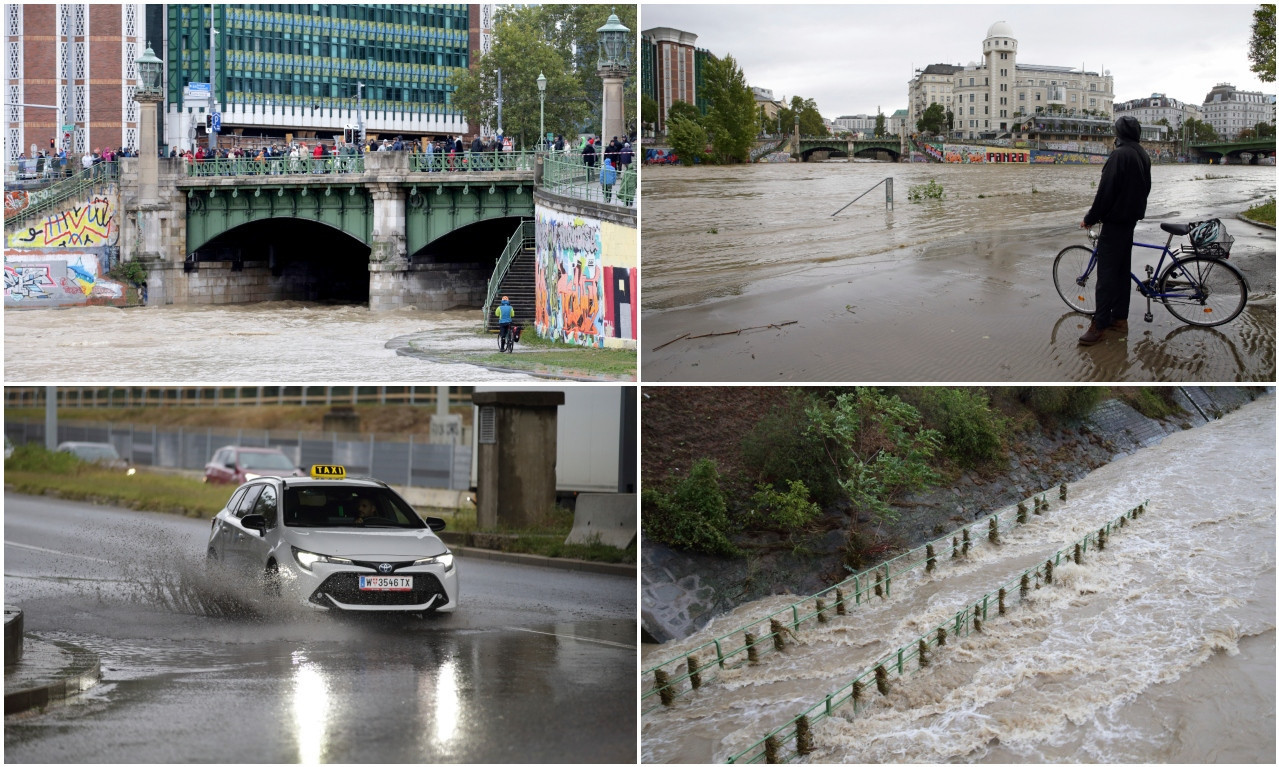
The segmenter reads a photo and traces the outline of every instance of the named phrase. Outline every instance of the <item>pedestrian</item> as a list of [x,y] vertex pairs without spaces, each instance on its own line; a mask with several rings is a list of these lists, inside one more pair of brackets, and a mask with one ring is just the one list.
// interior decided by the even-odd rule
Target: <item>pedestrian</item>
[[585,145],[582,150],[582,160],[587,169],[587,183],[593,183],[594,170],[596,163],[596,153],[593,139],[587,139]]
[[434,141],[424,140],[424,148],[427,172],[433,172]]
[[1092,206],[1081,221],[1080,228],[1088,228],[1098,223],[1104,224],[1097,245],[1096,310],[1089,328],[1079,339],[1079,345],[1092,345],[1101,341],[1105,330],[1110,329],[1126,334],[1130,298],[1129,277],[1131,270],[1133,240],[1136,223],[1145,216],[1148,196],[1151,188],[1150,159],[1140,143],[1140,124],[1133,116],[1124,115],[1115,121],[1116,146],[1105,163]]
[[630,142],[624,142],[621,152],[619,154],[619,166],[620,171],[625,172],[633,162],[633,154]]
[[604,202],[611,202],[613,185],[616,183],[617,174],[611,159],[606,157],[601,168],[600,180],[603,188],[604,198]]

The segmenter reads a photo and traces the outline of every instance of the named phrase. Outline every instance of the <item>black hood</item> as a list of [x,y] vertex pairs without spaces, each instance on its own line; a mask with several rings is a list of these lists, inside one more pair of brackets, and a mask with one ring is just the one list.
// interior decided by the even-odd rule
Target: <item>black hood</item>
[[1116,137],[1125,141],[1140,142],[1140,134],[1141,126],[1135,117],[1125,115],[1118,118],[1115,123],[1115,133]]

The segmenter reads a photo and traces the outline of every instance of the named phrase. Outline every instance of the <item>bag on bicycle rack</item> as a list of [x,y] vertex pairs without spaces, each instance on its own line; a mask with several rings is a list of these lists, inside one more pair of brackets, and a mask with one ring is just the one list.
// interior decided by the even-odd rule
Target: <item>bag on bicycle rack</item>
[[1233,236],[1229,235],[1224,225],[1219,219],[1215,218],[1199,222],[1190,222],[1189,237],[1192,248],[1195,254],[1213,258],[1228,259],[1230,250],[1234,240]]
[[518,324],[512,323],[511,328],[512,338],[513,342],[519,343],[522,327],[522,326]]

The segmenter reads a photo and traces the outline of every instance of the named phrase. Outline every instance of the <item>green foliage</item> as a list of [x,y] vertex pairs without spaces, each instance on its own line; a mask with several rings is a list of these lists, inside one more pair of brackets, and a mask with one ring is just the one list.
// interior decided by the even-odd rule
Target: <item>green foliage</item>
[[1219,137],[1214,127],[1205,121],[1187,118],[1183,124],[1183,128],[1187,139],[1192,143],[1219,141]]
[[793,131],[795,116],[798,112],[800,119],[800,135],[805,136],[828,136],[829,132],[821,115],[814,99],[805,99],[799,96],[794,96],[791,100],[791,107],[779,109],[779,117],[782,131]]
[[760,419],[741,440],[740,447],[744,465],[755,474],[757,480],[781,487],[784,482],[797,479],[809,488],[814,501],[822,506],[829,506],[839,498],[842,492],[836,467],[828,453],[828,447],[819,433],[813,429],[806,409],[815,404],[812,396],[800,390],[792,390],[785,404],[774,408]]
[[721,59],[709,59],[705,66],[702,90],[710,106],[704,121],[713,146],[714,158],[717,163],[747,162],[755,133],[755,103],[753,94],[742,71],[730,54]]
[[1244,212],[1243,216],[1251,220],[1269,224],[1273,226],[1275,223],[1275,208],[1276,200],[1272,196],[1267,202],[1253,207]]
[[1140,413],[1148,418],[1161,419],[1184,412],[1174,401],[1175,389],[1168,387],[1141,387],[1135,392],[1125,393],[1124,400]]
[[703,458],[694,463],[689,475],[678,482],[670,493],[655,489],[645,489],[642,494],[641,524],[645,535],[674,547],[706,553],[733,556],[740,553],[728,538],[730,527],[725,499],[720,487],[718,471],[713,459]]
[[1249,58],[1251,62],[1251,71],[1257,74],[1259,79],[1264,82],[1275,82],[1275,53],[1276,49],[1275,4],[1261,4],[1255,9],[1249,52]]
[[696,106],[687,102],[676,100],[670,106],[667,111],[666,122],[668,127],[672,121],[682,118],[690,120],[697,124],[701,124],[702,115]]
[[880,523],[897,520],[897,515],[887,502],[902,493],[923,489],[935,483],[940,476],[928,464],[942,441],[937,431],[920,427],[921,416],[915,408],[874,388],[857,387],[853,392],[836,395],[831,403],[820,403],[807,411],[817,433],[841,448],[844,457],[839,467],[840,483],[855,508],[869,510]]
[[805,527],[818,517],[821,511],[818,505],[809,500],[809,491],[802,481],[790,480],[788,492],[779,493],[770,484],[757,484],[757,491],[752,497],[753,514],[768,527],[787,532],[793,532]]
[[941,104],[934,103],[929,105],[917,121],[916,126],[917,131],[922,134],[934,134],[941,133],[946,129],[947,123],[946,111]]
[[923,199],[941,199],[944,195],[944,187],[938,184],[935,179],[932,179],[926,184],[913,185],[908,188],[908,199],[913,202],[917,202]]
[[645,93],[641,98],[641,122],[646,125],[655,126],[660,116],[660,106],[656,100]]
[[67,475],[75,473],[83,463],[71,453],[52,451],[31,443],[15,447],[13,454],[5,460],[5,472],[21,471],[38,472],[59,475]]
[[1100,387],[1082,386],[1074,387],[1017,387],[1015,391],[1020,401],[1037,414],[1044,417],[1074,420],[1084,417],[1100,402],[1107,390]]
[[1008,427],[1008,422],[999,412],[990,407],[989,399],[984,392],[950,388],[925,388],[920,390],[919,406],[925,421],[940,432],[947,454],[965,466],[996,458],[1001,454],[1002,438]]
[[108,275],[117,280],[126,281],[134,285],[140,285],[148,279],[148,271],[142,264],[136,261],[119,262],[110,268]]
[[706,162],[709,158],[706,148],[709,140],[706,132],[695,120],[679,117],[666,123],[668,140],[674,153],[679,157],[681,164],[690,165],[697,161]]

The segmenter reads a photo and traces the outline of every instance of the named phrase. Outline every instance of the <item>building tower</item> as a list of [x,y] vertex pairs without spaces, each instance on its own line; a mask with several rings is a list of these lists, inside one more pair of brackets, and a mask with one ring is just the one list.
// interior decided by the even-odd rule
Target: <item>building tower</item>
[[1000,20],[990,27],[983,42],[983,56],[989,84],[987,98],[989,109],[989,127],[1002,133],[1008,130],[1011,122],[1016,81],[1016,67],[1017,43],[1010,25]]

